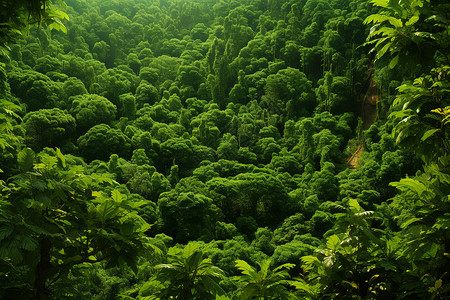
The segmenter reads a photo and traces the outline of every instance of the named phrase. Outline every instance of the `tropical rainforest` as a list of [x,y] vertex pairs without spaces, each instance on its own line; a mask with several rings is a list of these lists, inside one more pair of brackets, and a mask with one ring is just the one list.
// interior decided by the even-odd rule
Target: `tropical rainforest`
[[0,299],[366,299],[450,299],[450,4],[443,0],[85,0],[2,0],[0,11]]

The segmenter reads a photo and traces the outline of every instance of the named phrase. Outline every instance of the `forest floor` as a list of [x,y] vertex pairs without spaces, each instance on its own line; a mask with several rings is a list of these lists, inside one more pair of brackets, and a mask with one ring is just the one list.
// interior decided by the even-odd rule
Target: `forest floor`
[[[370,76],[370,84],[364,96],[363,102],[361,110],[361,115],[363,123],[363,130],[368,130],[375,121],[377,117],[377,103],[379,100],[379,95],[374,80]],[[359,167],[359,161],[364,149],[364,139],[362,139],[357,149],[347,161],[350,169],[355,169]]]

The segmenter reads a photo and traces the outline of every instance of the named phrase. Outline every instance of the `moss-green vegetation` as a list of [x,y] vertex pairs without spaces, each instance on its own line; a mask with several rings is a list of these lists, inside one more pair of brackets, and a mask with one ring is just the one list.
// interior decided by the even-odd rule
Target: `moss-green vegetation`
[[[414,0],[333,0],[220,0],[68,0],[64,2],[31,0],[5,5],[0,21],[0,298],[5,299],[363,299],[444,299],[450,297],[450,128],[449,5],[444,1]],[[351,170],[346,160],[361,148],[356,168]]]

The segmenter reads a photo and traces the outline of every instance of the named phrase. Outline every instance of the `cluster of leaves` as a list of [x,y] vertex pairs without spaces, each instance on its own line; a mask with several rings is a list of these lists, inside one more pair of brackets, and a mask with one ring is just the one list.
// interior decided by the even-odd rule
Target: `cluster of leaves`
[[[51,28],[67,32],[66,28],[62,21],[69,18],[67,14],[53,5],[51,0],[32,0],[28,1],[11,1],[3,3],[0,15],[1,24],[0,31],[0,54],[5,55],[6,53],[4,48],[9,48],[9,43],[13,42],[18,36],[22,35],[23,31],[27,31],[30,25],[35,25],[46,24]],[[62,0],[57,4],[65,4]]]
[[[14,177],[9,184],[2,183],[2,208],[0,218],[0,251],[3,267],[19,265],[28,273],[28,283],[35,283],[27,291],[22,288],[20,294],[27,293],[41,297],[49,291],[56,280],[64,280],[75,265],[98,262],[108,259],[111,264],[127,263],[135,267],[138,253],[150,248],[150,240],[143,234],[151,227],[137,214],[136,209],[145,203],[134,201],[114,189],[109,196],[92,188],[103,183],[112,184],[111,178],[84,175],[82,166],[67,164],[66,157],[58,150],[54,153],[41,152],[38,156],[28,147],[18,153],[18,165],[22,172]],[[2,270],[2,295],[16,294],[18,287],[17,282],[9,282],[10,274],[15,271],[7,268]]]

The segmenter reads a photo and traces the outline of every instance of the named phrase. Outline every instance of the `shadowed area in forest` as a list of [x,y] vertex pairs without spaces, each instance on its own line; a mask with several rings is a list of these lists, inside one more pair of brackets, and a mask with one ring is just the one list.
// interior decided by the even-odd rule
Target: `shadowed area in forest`
[[[375,121],[377,117],[377,103],[379,100],[379,93],[374,80],[371,76],[369,79],[370,84],[364,96],[361,110],[361,115],[363,123],[363,130],[368,130]],[[359,167],[359,160],[364,150],[364,140],[363,138],[357,149],[347,161],[350,169],[355,169]]]

